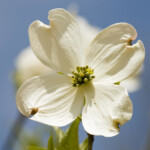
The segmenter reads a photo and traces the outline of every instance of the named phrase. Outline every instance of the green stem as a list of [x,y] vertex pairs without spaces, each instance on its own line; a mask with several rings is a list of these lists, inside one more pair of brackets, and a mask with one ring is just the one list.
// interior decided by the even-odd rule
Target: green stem
[[88,133],[87,132],[88,138],[88,150],[92,150],[93,146],[94,139],[94,135],[92,135]]

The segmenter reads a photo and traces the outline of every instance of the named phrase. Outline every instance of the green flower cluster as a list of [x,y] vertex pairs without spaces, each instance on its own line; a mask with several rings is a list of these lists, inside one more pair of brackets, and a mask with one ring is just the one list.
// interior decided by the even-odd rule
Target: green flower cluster
[[88,66],[82,67],[77,66],[76,69],[76,71],[73,71],[72,74],[73,74],[72,79],[72,83],[74,87],[79,87],[79,86],[89,82],[90,81],[96,77],[93,75],[94,72],[95,71]]

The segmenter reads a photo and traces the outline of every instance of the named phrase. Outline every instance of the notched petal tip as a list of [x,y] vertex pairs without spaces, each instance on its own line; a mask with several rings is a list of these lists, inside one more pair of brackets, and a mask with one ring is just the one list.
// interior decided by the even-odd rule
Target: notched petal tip
[[137,38],[137,32],[135,28],[133,28],[135,27],[128,23],[123,22],[125,23],[121,23],[119,24],[123,24],[124,27],[128,28],[129,31],[130,29],[130,31],[132,35],[132,37],[128,40],[131,42]]
[[55,14],[56,16],[63,15],[67,15],[65,14],[71,15],[69,12],[62,8],[55,8],[57,9],[53,9],[48,12],[48,19],[49,21],[55,19]]
[[127,44],[127,45],[132,46],[133,45],[132,42],[134,40],[130,39]]
[[50,27],[39,20],[36,20],[34,21],[30,24],[28,29],[29,37],[30,39],[31,34],[38,30],[40,27],[43,28],[48,28]]
[[125,22],[119,22],[121,23],[116,23],[112,25],[105,29],[105,30],[108,29],[115,28],[116,27],[122,31],[124,31],[124,33],[130,34],[130,37],[127,37],[128,41],[132,41],[136,39],[137,37],[137,32],[135,28],[133,28],[135,27],[130,24]]
[[53,14],[66,13],[68,12],[64,9],[62,8],[55,8],[57,9],[53,9],[48,12],[48,20],[52,20],[50,19],[53,18]]
[[34,115],[38,112],[39,108],[37,107],[35,108],[31,108],[30,110],[29,117],[33,116]]
[[139,48],[141,48],[144,52],[145,50],[144,46],[141,40],[138,40],[137,43],[136,43],[132,46]]
[[31,29],[36,27],[40,25],[42,22],[38,21],[40,20],[37,20],[33,21],[29,26],[28,31],[30,34]]
[[[145,49],[143,44],[141,40],[138,40],[135,44],[132,45],[128,44],[127,47],[128,48],[138,49],[136,50],[140,49],[140,51],[141,51],[143,55],[143,60],[145,57]],[[131,40],[131,42],[132,42],[132,41]]]
[[115,128],[119,133],[120,131],[120,127],[121,123],[117,120],[113,120],[113,124]]

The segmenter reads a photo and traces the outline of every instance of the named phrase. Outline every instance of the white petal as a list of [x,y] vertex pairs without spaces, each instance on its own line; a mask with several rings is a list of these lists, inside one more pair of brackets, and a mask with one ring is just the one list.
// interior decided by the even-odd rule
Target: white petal
[[143,45],[141,41],[139,41],[135,44],[132,46],[129,45],[130,41],[134,40],[136,38],[137,34],[135,29],[130,25],[126,23],[118,23],[120,24],[115,24],[107,28],[98,34],[96,38],[92,42],[87,50],[87,55],[86,64],[90,66],[94,69],[96,80],[103,82],[112,83],[118,82],[123,80],[135,73],[140,67],[142,65],[145,55],[145,50]]
[[77,65],[81,65],[82,57],[83,57],[82,52],[83,51],[81,47],[80,33],[78,25],[70,13],[62,9],[55,9],[49,12],[49,14],[50,26],[46,25],[39,21],[36,21],[31,24],[29,28],[29,35],[31,46],[36,56],[46,65],[58,72],[66,73],[70,73],[74,70]]
[[63,126],[68,124],[74,120],[80,113],[82,109],[84,101],[84,97],[83,94],[82,89],[78,88],[74,88],[70,82],[71,82],[70,78],[68,76],[55,74],[50,74],[52,75],[44,76],[40,76],[32,78],[25,82],[18,91],[16,101],[17,99],[17,106],[21,113],[27,116],[30,116],[32,111],[36,109],[39,110],[30,118],[33,120],[46,124],[54,126]]
[[33,53],[31,47],[26,47],[28,48],[23,49],[19,55],[18,56],[16,60],[16,67],[17,75],[17,79],[19,83],[22,83],[28,79],[34,76],[40,75],[45,73],[52,72],[52,70],[41,63]]
[[125,89],[124,88],[117,85],[109,84],[105,85],[99,84],[89,84],[85,89],[85,93],[86,103],[83,109],[82,116],[83,125],[86,131],[91,134],[94,135],[102,135],[108,137],[116,135],[119,133],[119,124],[122,125],[126,122],[131,119],[132,115],[132,104],[128,95]]
[[126,88],[128,92],[134,92],[140,89],[142,84],[139,77],[135,76],[132,76],[128,78],[120,83],[120,85]]
[[130,77],[120,83],[120,85],[126,88],[128,92],[134,92],[140,89],[142,85],[142,83],[140,79],[140,76],[143,70],[144,66],[142,64],[142,67],[134,74]]
[[93,26],[83,17],[79,16],[75,16],[79,25],[81,33],[81,38],[84,51],[87,47],[88,47],[90,43],[100,31],[100,30],[102,30],[97,27]]

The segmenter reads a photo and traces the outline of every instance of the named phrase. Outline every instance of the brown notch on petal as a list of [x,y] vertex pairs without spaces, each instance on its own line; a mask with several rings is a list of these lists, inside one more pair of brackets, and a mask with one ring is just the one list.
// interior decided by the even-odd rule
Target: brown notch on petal
[[30,115],[34,115],[38,112],[38,108],[31,108],[31,112]]
[[120,122],[116,120],[113,120],[113,123],[115,127],[119,132],[120,130]]
[[132,46],[133,44],[132,45],[132,40],[130,39],[127,44],[127,45]]

